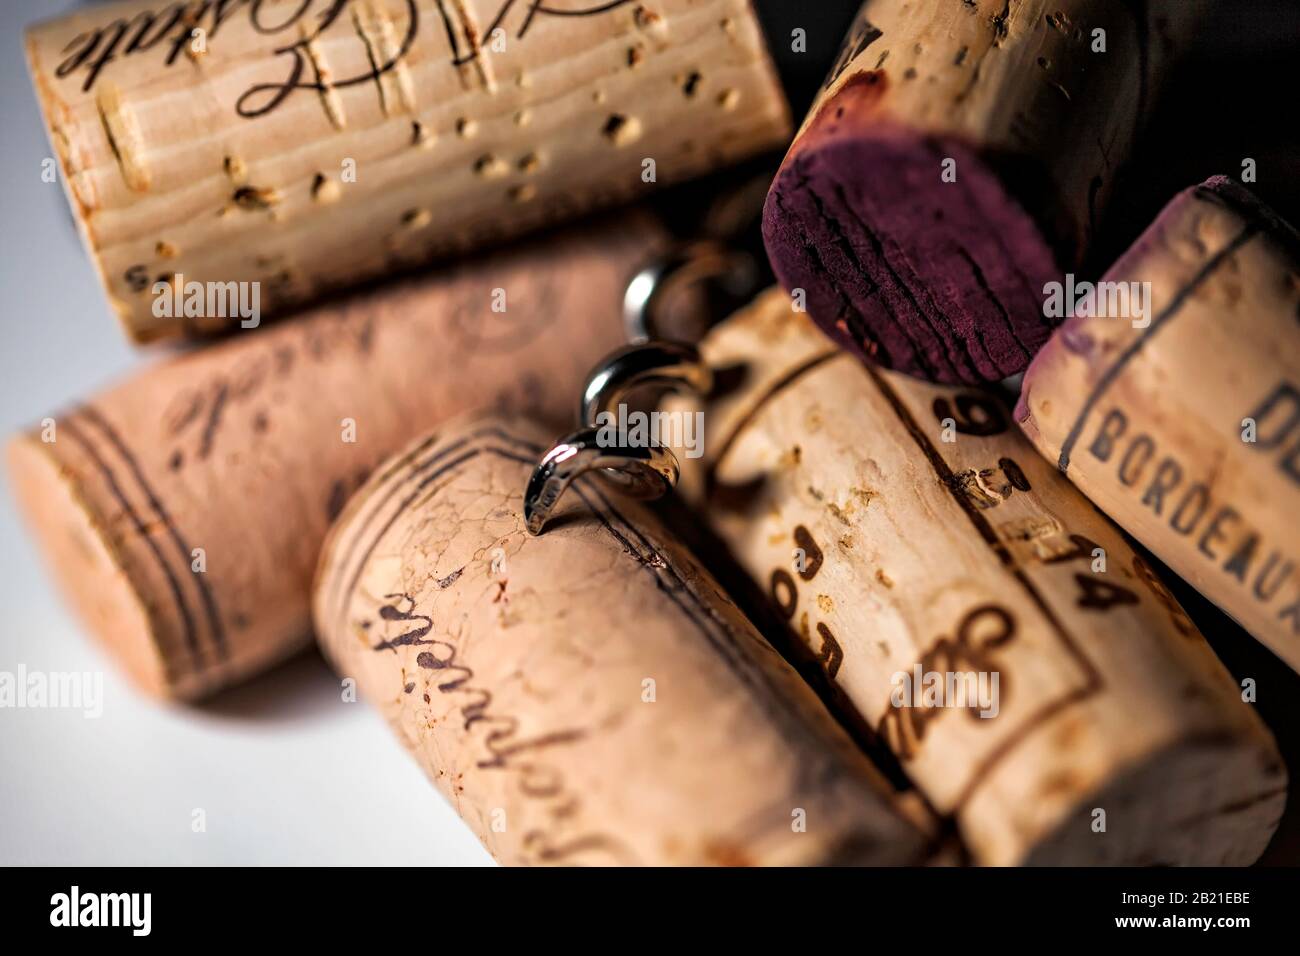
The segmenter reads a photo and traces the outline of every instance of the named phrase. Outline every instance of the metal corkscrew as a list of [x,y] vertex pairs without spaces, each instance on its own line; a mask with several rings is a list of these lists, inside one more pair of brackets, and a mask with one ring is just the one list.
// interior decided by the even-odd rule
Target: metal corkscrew
[[712,374],[695,345],[664,336],[661,319],[664,305],[678,289],[700,282],[720,282],[733,296],[752,291],[757,281],[753,258],[710,239],[681,246],[644,266],[628,284],[623,309],[629,343],[603,358],[586,378],[577,415],[582,427],[559,439],[545,452],[529,479],[524,497],[524,516],[529,534],[540,535],[568,486],[581,475],[594,471],[624,494],[643,499],[661,498],[676,486],[681,469],[676,455],[670,448],[656,445],[630,445],[622,431],[612,444],[598,426],[602,413],[613,413],[631,394],[645,390],[707,394],[712,386]]

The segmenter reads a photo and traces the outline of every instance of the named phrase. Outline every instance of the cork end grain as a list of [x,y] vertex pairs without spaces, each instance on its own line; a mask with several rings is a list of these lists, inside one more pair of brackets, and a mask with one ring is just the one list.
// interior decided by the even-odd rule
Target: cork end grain
[[14,493],[57,585],[85,624],[140,689],[158,698],[186,697],[185,689],[171,680],[156,641],[153,621],[144,600],[134,587],[104,517],[96,513],[80,493],[76,476],[60,462],[52,446],[31,433],[12,437],[5,452]]
[[85,145],[75,129],[70,128],[74,114],[66,99],[56,92],[54,79],[42,60],[43,36],[48,24],[39,23],[25,30],[23,44],[36,98],[58,167],[59,181],[73,215],[77,231],[110,308],[125,336],[135,344],[146,344],[158,338],[161,334],[146,323],[139,328],[132,317],[130,306],[114,293],[109,269],[101,253],[101,243],[96,231],[95,218],[101,203],[92,178],[86,174]]
[[[1000,402],[984,401],[959,413],[968,428],[955,443],[928,437],[969,392],[863,368],[828,347],[782,291],[777,291],[715,327],[700,345],[704,358],[717,371],[744,368],[707,407],[706,457],[694,466],[703,475],[692,502],[707,502],[710,526],[822,664],[848,712],[862,715],[937,812],[947,817],[976,865],[1246,864],[1257,858],[1276,828],[1286,790],[1281,760],[1267,729],[1174,600],[1113,527],[1010,427]],[[921,671],[998,674],[999,712],[967,722],[916,699],[896,705],[897,674]],[[1108,555],[1109,578],[1093,578],[1082,571],[1093,547]],[[795,547],[808,559],[797,575],[788,570]],[[1106,832],[1093,828],[1095,809],[1106,812]]]
[[776,274],[787,291],[804,290],[811,317],[842,347],[879,365],[931,381],[954,385],[997,381],[1023,371],[1053,330],[1043,311],[1042,285],[1061,276],[1049,240],[1015,197],[988,157],[957,137],[926,134],[873,115],[888,82],[883,72],[860,73],[825,103],[791,149],[769,192],[763,219],[764,240]]
[[[1260,858],[1276,830],[1286,803],[1288,783],[1286,770],[1273,744],[1259,727],[1233,736],[1192,737],[1177,741],[1112,779],[1102,789],[1079,801],[1077,810],[1068,817],[1019,864],[1030,865],[1248,866]],[[1105,810],[1105,833],[1094,830],[1096,809]]]

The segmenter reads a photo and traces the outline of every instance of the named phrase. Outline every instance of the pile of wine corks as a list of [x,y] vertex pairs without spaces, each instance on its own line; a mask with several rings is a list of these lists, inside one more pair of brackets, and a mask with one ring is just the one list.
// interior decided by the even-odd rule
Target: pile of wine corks
[[[590,365],[621,341],[619,309],[627,277],[645,255],[665,242],[653,219],[633,217],[497,253],[486,259],[395,283],[322,306],[291,320],[169,359],[54,416],[54,441],[40,425],[10,443],[10,461],[15,487],[58,576],[91,630],[111,646],[140,686],[167,696],[195,698],[257,672],[309,644],[308,599],[318,551],[329,525],[370,472],[411,438],[457,412],[484,406],[528,411],[551,423],[567,424],[574,395]],[[495,289],[507,290],[506,311],[491,311]]]
[[[316,643],[342,679],[381,712],[407,751],[492,855],[506,865],[1248,865],[1268,847],[1287,801],[1287,767],[1247,685],[1227,670],[1168,585],[1166,565],[1299,668],[1300,239],[1243,187],[1219,177],[1180,195],[1083,298],[1076,283],[1165,71],[1197,26],[1200,4],[1109,0],[926,3],[868,0],[797,135],[764,36],[750,0],[635,0],[578,6],[420,0],[216,6],[130,2],[86,8],[28,32],[30,68],[76,219],[111,305],[131,340],[188,339],[129,379],[37,421],[8,445],[14,491],[69,603],[141,691],[188,703],[217,693]],[[649,197],[656,188],[787,147],[758,221],[778,283],[733,316],[702,316],[703,289],[676,302],[707,335],[697,344],[711,390],[663,398],[654,413],[704,416],[702,448],[676,448],[681,483],[662,508],[629,499],[605,473],[576,479],[539,535],[530,532],[524,490],[557,436],[569,432],[592,373],[628,340],[627,314],[649,274],[687,249]],[[214,287],[258,294],[252,315],[208,308]],[[601,218],[588,210],[648,199]]]
[[[576,15],[478,1],[450,3],[156,4],[148,1],[87,7],[27,31],[31,72],[73,211],[113,308],[134,341],[183,336],[210,347],[160,362],[124,383],[47,418],[10,445],[15,491],[74,606],[142,687],[167,696],[195,699],[263,669],[310,642],[309,581],[327,527],[369,473],[404,443],[457,412],[475,408],[522,409],[560,428],[590,365],[622,340],[621,306],[627,281],[647,260],[666,253],[670,238],[658,217],[636,210],[502,249],[499,241],[780,145],[789,135],[789,112],[748,0],[605,4]],[[494,251],[416,275],[414,267],[482,246]],[[271,318],[315,302],[272,328]]]
[[[702,343],[703,356],[719,377],[728,371],[740,384],[705,403],[706,451],[684,479],[684,491],[846,698],[939,814],[952,819],[978,863],[1244,864],[1259,857],[1286,800],[1286,774],[1270,735],[1155,572],[1073,486],[1031,448],[999,396],[973,388],[933,384],[863,364],[826,341],[779,289],[717,327]],[[960,701],[948,700],[950,674],[959,679]]]
[[[1220,175],[1178,194],[1113,266],[1089,271],[1088,254],[1166,70],[1204,13],[1199,4],[1115,3],[925,4],[868,0],[769,191],[762,230],[782,287],[713,331],[701,346],[722,387],[703,401],[711,449],[684,479],[702,515],[788,622],[793,636],[940,814],[951,817],[979,863],[1072,858],[1114,863],[1251,862],[1265,849],[1285,806],[1286,769],[1255,709],[1256,677],[1226,673],[1144,553],[1171,569],[1296,671],[1300,664],[1300,237],[1241,184]],[[995,692],[953,702],[915,691],[930,674],[1000,679]]]

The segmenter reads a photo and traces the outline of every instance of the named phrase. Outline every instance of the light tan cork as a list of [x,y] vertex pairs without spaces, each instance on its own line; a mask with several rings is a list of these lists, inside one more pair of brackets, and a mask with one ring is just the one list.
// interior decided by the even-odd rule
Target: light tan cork
[[258,671],[310,643],[309,588],[318,550],[330,522],[376,464],[446,416],[475,407],[525,408],[560,427],[570,424],[579,388],[592,363],[622,340],[620,303],[626,283],[646,255],[663,249],[667,238],[652,218],[624,214],[619,223],[598,223],[512,248],[454,270],[366,292],[272,328],[161,363],[13,440],[8,451],[15,492],[58,580],[89,628],[109,647],[138,685],[164,697],[196,698]]
[[985,864],[1245,864],[1260,856],[1278,822],[1286,796],[1286,772],[1270,735],[1173,597],[1110,524],[1023,439],[1005,406],[988,392],[931,384],[868,367],[832,347],[783,293],[774,290],[718,328],[703,343],[704,356],[720,379],[744,383],[707,406],[705,454],[687,486],[716,530],[939,813],[952,819],[974,862]]
[[377,0],[216,4],[140,1],[90,5],[27,32],[29,65],[74,211],[111,302],[130,336],[139,341],[230,326],[218,314],[186,319],[155,315],[155,283],[259,282],[262,311],[270,315],[339,287],[476,247],[736,161],[789,139],[790,117],[749,0],[637,0],[559,5],[493,0]]
[[[1294,231],[1237,185],[1219,177],[1177,196],[1123,258],[1102,277],[1105,316],[1076,315],[1064,324],[1026,373],[1016,419],[1040,451],[1111,517],[1294,668],[1300,670],[1300,290],[1300,243]],[[1112,316],[1111,302],[1127,308]]]
[[353,498],[326,541],[314,594],[313,615],[325,654],[383,713],[421,767],[497,860],[509,864],[747,865],[917,862],[925,844],[876,773],[789,665],[767,645],[707,573],[637,503],[621,500],[587,478],[575,485],[544,535],[529,537],[522,514],[522,491],[552,432],[517,417],[490,416],[458,421],[412,445],[384,466]]

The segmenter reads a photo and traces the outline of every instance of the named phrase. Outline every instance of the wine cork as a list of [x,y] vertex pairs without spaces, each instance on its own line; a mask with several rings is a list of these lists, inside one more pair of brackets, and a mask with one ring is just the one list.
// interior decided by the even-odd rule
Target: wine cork
[[1142,310],[1083,309],[1064,323],[1027,372],[1015,418],[1039,450],[1112,518],[1291,666],[1300,671],[1300,385],[1300,243],[1294,231],[1237,184],[1220,177],[1180,194],[1103,278],[1096,294],[1098,304],[1118,293]]
[[868,366],[828,344],[783,292],[775,291],[713,331],[701,347],[718,383],[741,383],[707,406],[704,453],[686,486],[719,536],[756,580],[939,814],[952,818],[974,861],[983,864],[1245,864],[1260,856],[1286,802],[1286,774],[1272,738],[1173,597],[1112,526],[1023,439],[1005,406],[989,392],[931,384]]
[[233,283],[248,302],[256,282],[259,310],[268,316],[337,288],[468,249],[638,194],[656,182],[679,181],[788,141],[789,113],[749,0],[628,0],[558,5],[495,0],[321,0],[251,4],[140,0],[89,6],[28,31],[27,50],[33,79],[76,217],[112,305],[136,341],[228,327],[237,320],[223,297],[197,315],[163,314],[209,283]]
[[582,378],[598,358],[621,342],[621,294],[640,261],[667,243],[662,229],[647,216],[634,216],[518,246],[448,272],[390,285],[309,313],[297,320],[161,363],[13,439],[9,450],[13,486],[55,575],[83,619],[143,689],[167,697],[196,698],[264,668],[310,643],[310,583],[320,545],[330,522],[373,467],[412,438],[455,412],[482,406],[525,408],[559,426],[569,423]]
[[384,467],[352,499],[325,543],[314,595],[314,619],[325,654],[384,714],[409,751],[492,854],[506,864],[736,865],[916,862],[925,842],[892,801],[882,781],[791,668],[762,639],[710,577],[637,503],[612,498],[600,484],[580,478],[551,527],[539,538],[525,533],[522,492],[550,434],[526,420],[489,416],[460,421],[416,443]]
[[1180,36],[1196,23],[1199,1],[1132,3],[1121,0],[943,0],[867,0],[838,60],[773,183],[764,212],[764,237],[777,276],[835,342],[888,368],[942,383],[989,383],[1023,371],[1054,325],[1044,314],[1042,287],[1080,262],[1154,91],[1154,80]]

